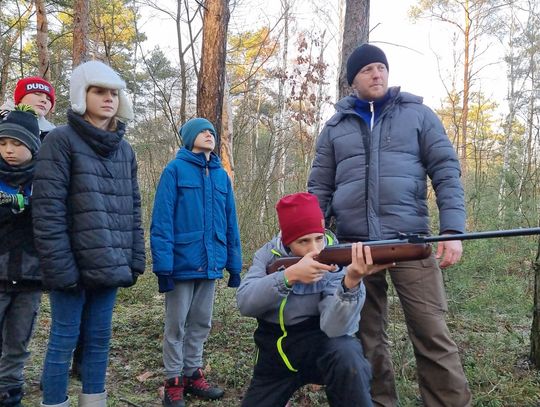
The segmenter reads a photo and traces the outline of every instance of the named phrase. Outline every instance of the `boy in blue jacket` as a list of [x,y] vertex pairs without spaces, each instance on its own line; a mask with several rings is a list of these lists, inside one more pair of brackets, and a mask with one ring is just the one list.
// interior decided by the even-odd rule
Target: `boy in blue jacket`
[[163,348],[163,359],[166,377],[163,405],[167,407],[181,407],[185,406],[184,393],[191,393],[206,399],[217,399],[223,397],[223,390],[208,383],[203,375],[203,346],[210,331],[211,325],[216,279],[222,278],[224,267],[230,272],[228,287],[239,287],[242,263],[240,242],[234,196],[230,179],[213,151],[215,147],[215,129],[209,121],[203,118],[195,118],[186,122],[179,130],[184,146],[164,169],[155,196],[151,229],[151,245],[153,260],[153,271],[158,276],[159,292],[165,292],[165,322]]
[[0,122],[0,324],[1,340],[0,377],[0,407],[19,406],[23,395],[24,378],[23,373],[24,365],[30,354],[28,347],[41,302],[42,284],[38,255],[34,245],[34,236],[32,226],[32,215],[27,202],[32,192],[32,183],[36,154],[40,145],[38,119],[33,113],[22,111],[17,107]]
[[[365,300],[365,287],[361,279],[390,265],[373,265],[369,247],[363,247],[360,242],[351,245],[351,265],[341,269],[318,262],[314,258],[334,237],[324,229],[324,218],[316,197],[304,192],[284,196],[276,206],[281,233],[256,252],[253,262],[237,293],[237,302],[241,314],[257,318],[258,324],[254,337],[257,348],[257,359],[251,383],[243,399],[242,407],[283,407],[298,388],[309,383],[324,384],[330,407],[372,407],[370,392],[371,366],[364,356],[361,344],[353,335],[357,330],[361,310]],[[271,274],[266,273],[267,266],[278,258],[290,256],[303,257],[298,263]]]

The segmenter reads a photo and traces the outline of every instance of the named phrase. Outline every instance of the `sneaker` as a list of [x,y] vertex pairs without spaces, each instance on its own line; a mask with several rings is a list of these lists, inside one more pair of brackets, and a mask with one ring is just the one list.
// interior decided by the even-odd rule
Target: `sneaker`
[[184,388],[183,383],[181,377],[175,377],[169,379],[165,381],[164,386],[164,390],[163,407],[185,407],[184,397],[183,396]]
[[6,391],[0,392],[0,407],[16,407],[22,405],[20,404],[24,394],[21,387],[17,388],[14,388]]
[[214,387],[209,384],[205,378],[202,369],[198,368],[191,377],[184,376],[183,380],[184,392],[186,394],[190,393],[202,398],[209,400],[215,400],[221,398],[224,394],[224,390],[218,387]]

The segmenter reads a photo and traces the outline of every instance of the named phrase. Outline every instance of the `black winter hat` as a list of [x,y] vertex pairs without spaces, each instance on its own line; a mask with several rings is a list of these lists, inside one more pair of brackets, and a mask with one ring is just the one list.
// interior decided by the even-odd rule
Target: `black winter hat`
[[379,62],[384,64],[388,71],[389,67],[385,53],[379,48],[373,45],[366,43],[364,43],[353,51],[347,61],[347,78],[349,86],[351,86],[357,74],[363,67],[372,63]]
[[36,115],[30,112],[15,110],[9,113],[0,123],[0,138],[10,138],[18,140],[22,143],[31,151],[32,155],[35,155],[41,144],[39,127]]

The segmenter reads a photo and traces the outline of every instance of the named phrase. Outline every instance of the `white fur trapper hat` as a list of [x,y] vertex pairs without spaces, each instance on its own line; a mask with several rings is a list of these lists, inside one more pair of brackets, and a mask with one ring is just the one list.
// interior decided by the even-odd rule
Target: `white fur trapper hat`
[[99,61],[88,61],[76,67],[72,72],[70,84],[70,97],[71,107],[73,111],[81,115],[85,114],[86,108],[86,93],[89,87],[94,86],[110,89],[117,89],[119,92],[119,105],[117,113],[117,117],[122,120],[132,120],[134,116],[131,104],[124,91],[126,84],[120,77],[117,72],[107,65]]

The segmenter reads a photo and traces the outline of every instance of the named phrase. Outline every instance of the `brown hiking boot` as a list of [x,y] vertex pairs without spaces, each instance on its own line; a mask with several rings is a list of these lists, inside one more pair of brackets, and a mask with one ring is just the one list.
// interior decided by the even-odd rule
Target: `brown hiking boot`
[[186,394],[190,393],[207,400],[215,400],[221,398],[224,394],[224,390],[218,387],[211,386],[207,381],[204,376],[202,369],[198,368],[192,376],[188,377],[184,375],[183,381],[184,389],[184,393]]
[[172,377],[174,378],[167,379],[164,384],[164,388],[163,407],[185,407],[185,404],[183,395],[184,391],[184,387],[183,382],[181,377]]

